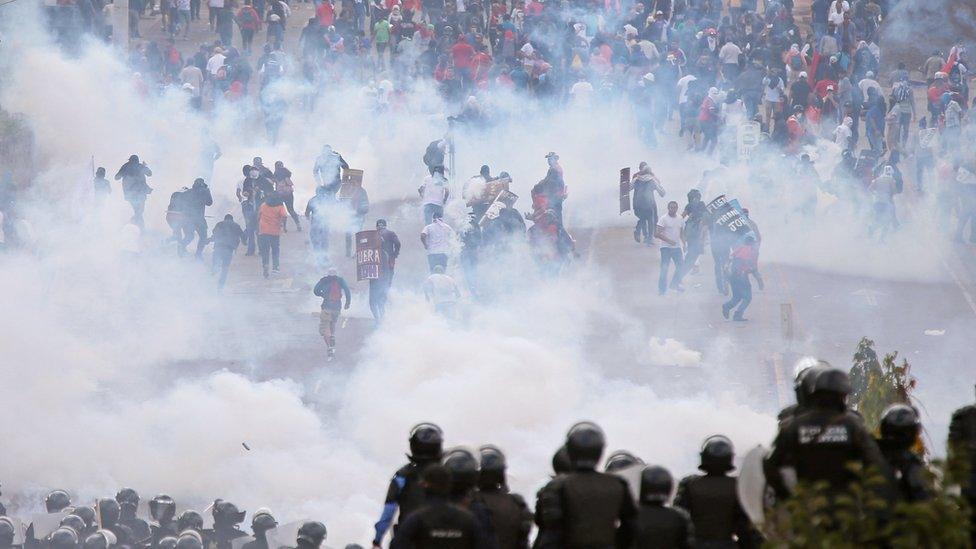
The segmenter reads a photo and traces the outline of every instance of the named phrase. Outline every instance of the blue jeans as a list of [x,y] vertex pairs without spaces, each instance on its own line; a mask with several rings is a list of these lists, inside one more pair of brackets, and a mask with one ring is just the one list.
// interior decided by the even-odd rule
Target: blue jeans
[[680,281],[680,275],[682,263],[682,253],[681,248],[665,247],[660,248],[661,255],[659,285],[659,293],[664,294],[668,288],[667,279],[669,263],[673,261],[675,269],[670,286],[673,290],[677,286]]
[[751,302],[752,296],[752,290],[748,275],[733,274],[729,276],[729,282],[731,287],[732,295],[731,299],[722,306],[726,310],[731,310],[736,307],[734,318],[741,319],[744,312]]

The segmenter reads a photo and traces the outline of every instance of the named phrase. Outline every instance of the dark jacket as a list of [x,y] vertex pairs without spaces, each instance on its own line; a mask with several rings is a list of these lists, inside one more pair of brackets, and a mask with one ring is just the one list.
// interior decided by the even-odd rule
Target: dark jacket
[[321,308],[336,311],[342,308],[342,298],[345,297],[345,307],[348,308],[351,301],[351,297],[349,288],[346,282],[342,277],[330,275],[320,279],[314,288],[313,294],[323,299]]
[[213,243],[215,248],[229,248],[233,250],[245,240],[245,235],[242,229],[237,223],[232,220],[222,220],[214,226],[212,236]]
[[409,516],[401,523],[394,536],[390,546],[391,549],[485,549],[487,545],[485,533],[481,529],[472,513],[443,499],[429,496],[429,503]]

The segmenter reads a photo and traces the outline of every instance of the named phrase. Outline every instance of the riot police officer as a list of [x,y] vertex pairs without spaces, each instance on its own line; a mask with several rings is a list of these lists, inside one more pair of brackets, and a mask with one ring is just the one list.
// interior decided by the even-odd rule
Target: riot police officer
[[969,503],[972,513],[970,521],[972,543],[976,546],[976,405],[967,405],[955,411],[952,416],[949,427],[947,462],[949,472],[954,482],[958,483],[962,489],[962,493]]
[[76,531],[69,527],[63,526],[57,529],[47,537],[46,544],[46,549],[76,549],[78,542],[78,536]]
[[473,453],[465,448],[457,447],[445,452],[442,458],[442,463],[448,470],[451,475],[451,488],[448,499],[449,502],[471,512],[474,516],[479,525],[479,529],[487,538],[487,542],[490,547],[495,547],[496,543],[491,514],[484,502],[474,497],[480,473],[479,462]]
[[76,506],[72,512],[72,514],[79,517],[84,521],[85,525],[82,532],[79,532],[79,538],[83,543],[87,538],[98,530],[98,525],[96,519],[96,514],[94,508],[90,506]]
[[490,513],[495,535],[499,549],[526,549],[532,525],[532,516],[523,497],[509,491],[506,480],[507,459],[500,449],[491,445],[486,445],[479,448],[480,460],[480,468],[477,497]]
[[12,549],[14,537],[17,529],[13,522],[7,516],[0,516],[0,549]]
[[425,468],[421,483],[426,495],[425,504],[401,521],[395,533],[389,549],[425,549],[429,548],[448,549],[490,549],[487,538],[477,520],[471,512],[449,501],[449,495],[454,489],[452,475],[448,467],[443,465],[433,464]]
[[640,549],[689,549],[694,546],[694,529],[690,516],[682,509],[668,506],[674,483],[669,470],[659,466],[646,466],[641,473],[640,496],[638,511],[636,541],[635,548]]
[[150,525],[154,547],[158,546],[160,541],[166,537],[177,537],[179,532],[175,518],[175,502],[170,496],[163,494],[159,494],[149,501],[149,507],[150,515],[153,521]]
[[410,448],[409,463],[397,470],[390,482],[381,516],[375,526],[374,547],[380,547],[382,540],[393,521],[394,516],[399,509],[398,522],[402,522],[414,511],[421,507],[425,501],[425,493],[419,482],[421,474],[424,468],[440,460],[443,446],[443,433],[439,427],[431,423],[422,423],[415,426],[410,432],[409,443]]
[[251,527],[254,539],[243,545],[242,549],[268,549],[267,532],[277,526],[276,520],[268,509],[262,508],[253,515],[252,520]]
[[555,497],[548,498],[542,511],[543,524],[558,531],[559,546],[571,548],[584,547],[630,547],[633,541],[636,512],[635,505],[625,481],[617,476],[595,471],[605,447],[605,436],[598,426],[590,422],[581,422],[573,426],[568,432],[565,443],[573,471],[555,480],[552,493]]
[[[70,496],[66,490],[57,489],[50,492],[45,498],[45,506],[47,513],[51,514],[60,512],[69,507],[71,503]],[[30,524],[26,530],[25,539],[25,547],[30,549],[38,547],[42,541],[35,538],[34,525]]]
[[920,429],[920,421],[917,411],[912,407],[905,404],[893,404],[884,411],[880,423],[880,438],[878,442],[879,448],[895,479],[897,496],[904,501],[913,502],[923,501],[931,498],[923,461],[912,449],[917,440]]
[[327,537],[327,530],[325,525],[320,522],[314,521],[310,521],[304,523],[299,529],[297,537],[297,549],[318,549]]
[[101,529],[109,531],[113,533],[117,539],[117,543],[124,545],[134,543],[131,534],[131,530],[118,522],[121,514],[121,509],[119,504],[114,498],[106,497],[98,500],[96,508]]
[[604,469],[606,473],[618,473],[623,470],[635,466],[639,466],[643,467],[645,464],[643,460],[626,450],[618,450],[610,455],[607,459],[604,465]]
[[212,514],[214,521],[212,539],[215,545],[216,549],[231,549],[231,541],[240,537],[248,535],[237,527],[244,519],[246,511],[239,510],[235,504],[217,499],[213,505]]
[[562,445],[553,456],[552,461],[553,475],[549,482],[537,492],[534,519],[539,531],[533,545],[533,549],[540,549],[560,547],[560,533],[555,524],[547,524],[543,515],[542,510],[558,504],[558,479],[571,472],[572,467],[566,446]]
[[194,510],[185,510],[177,519],[177,531],[181,533],[181,534],[187,530],[194,530],[202,535],[204,527],[204,523],[202,515],[198,512]]
[[792,418],[806,409],[808,397],[812,389],[813,383],[816,378],[816,374],[831,367],[827,362],[807,357],[799,361],[796,367],[796,372],[794,380],[794,390],[796,403],[785,408],[779,413],[777,418],[781,425],[786,421]]
[[177,540],[176,549],[203,549],[204,545],[203,538],[199,531],[187,529],[181,533]]
[[832,493],[843,492],[855,477],[848,467],[851,462],[859,463],[868,468],[874,468],[887,477],[888,470],[876,442],[864,426],[861,418],[847,409],[846,399],[851,389],[849,376],[839,369],[827,369],[815,374],[808,409],[800,413],[780,427],[771,452],[764,464],[765,475],[768,483],[775,491],[778,498],[787,498],[790,493],[783,476],[783,469],[788,468],[795,470],[797,480],[811,483],[821,481],[827,482]]
[[117,545],[118,541],[114,533],[108,530],[100,529],[86,538],[83,545],[83,549],[111,549]]
[[680,481],[673,505],[687,511],[693,523],[697,546],[717,547],[749,547],[758,546],[748,518],[739,502],[736,487],[737,479],[728,475],[733,470],[734,448],[732,443],[726,436],[714,435],[706,438],[701,447],[699,469],[706,474],[687,476]]
[[116,500],[119,504],[120,510],[119,524],[126,526],[131,532],[133,537],[133,541],[140,543],[150,539],[152,534],[148,523],[136,516],[139,500],[140,499],[136,491],[131,488],[122,488],[116,495]]

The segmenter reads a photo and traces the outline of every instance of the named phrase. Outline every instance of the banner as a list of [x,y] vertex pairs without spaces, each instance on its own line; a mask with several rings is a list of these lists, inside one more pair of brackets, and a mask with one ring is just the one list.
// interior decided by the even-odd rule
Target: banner
[[713,223],[714,224],[724,229],[729,233],[736,236],[743,236],[752,231],[746,220],[736,199],[728,200],[725,195],[720,195],[706,205],[706,209]]
[[374,230],[361,231],[356,233],[356,249],[357,281],[377,279],[380,278],[382,259],[381,240],[378,231]]
[[364,172],[363,170],[347,168],[342,170],[340,188],[338,194],[339,200],[348,200],[352,198],[358,188],[362,188],[363,184]]
[[495,199],[489,206],[485,213],[479,221],[479,226],[484,227],[490,221],[496,219],[502,210],[507,207],[512,209],[519,196],[508,190],[502,190],[496,195]]
[[629,167],[620,169],[619,190],[619,213],[621,214],[631,209],[630,192],[631,194],[631,172]]
[[482,193],[481,199],[482,203],[486,203],[489,204],[496,200],[500,193],[504,191],[508,193],[511,180],[509,179],[494,179],[488,182],[487,182]]

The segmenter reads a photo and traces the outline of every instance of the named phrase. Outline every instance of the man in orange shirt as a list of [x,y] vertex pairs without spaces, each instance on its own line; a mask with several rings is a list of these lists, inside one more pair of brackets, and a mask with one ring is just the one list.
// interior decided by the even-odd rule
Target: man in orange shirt
[[288,213],[280,197],[276,193],[268,196],[265,202],[261,204],[259,211],[258,247],[261,257],[264,277],[269,278],[269,251],[272,259],[272,269],[276,274],[279,270],[280,236],[283,221],[287,218]]

